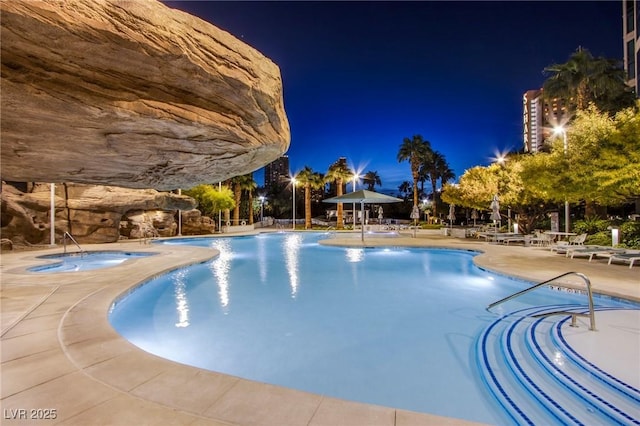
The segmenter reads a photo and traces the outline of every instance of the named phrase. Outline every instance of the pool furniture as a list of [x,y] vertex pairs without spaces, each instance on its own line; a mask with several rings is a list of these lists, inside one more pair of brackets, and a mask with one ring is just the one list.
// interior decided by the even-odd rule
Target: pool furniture
[[640,251],[637,252],[630,252],[618,253],[610,254],[608,263],[609,265],[613,262],[629,263],[630,270],[633,266],[635,261],[638,261],[640,264]]
[[611,247],[601,246],[594,246],[590,247],[584,246],[580,246],[582,247],[569,248],[566,253],[566,257],[571,257],[572,259],[575,257],[589,257],[589,262],[599,255],[607,255],[623,253],[626,251],[623,249],[616,249]]
[[513,242],[520,242],[524,243],[525,241],[525,235],[521,234],[514,234],[516,235],[506,236],[501,239],[501,242],[505,244],[506,245],[508,245]]
[[[573,247],[585,247],[584,242],[588,234],[584,233],[579,235],[573,234],[573,236],[569,236],[569,240],[559,240],[554,244],[550,246],[550,251],[555,251],[559,253],[564,254]],[[553,235],[558,233],[549,232],[546,234]],[[570,233],[559,233],[561,234],[572,234]]]
[[541,246],[550,246],[553,240],[553,236],[549,234],[544,232],[536,231],[530,241],[532,245]]

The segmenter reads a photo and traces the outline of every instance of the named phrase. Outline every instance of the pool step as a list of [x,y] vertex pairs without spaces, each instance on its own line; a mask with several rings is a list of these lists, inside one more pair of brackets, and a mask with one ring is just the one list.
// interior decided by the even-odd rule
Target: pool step
[[564,305],[531,308],[508,314],[494,321],[480,336],[477,342],[477,356],[482,378],[494,397],[509,415],[510,420],[518,424],[639,424],[640,392],[591,365],[574,352],[562,337],[562,327],[569,327],[570,315],[533,318],[532,315],[555,311],[559,309],[583,313],[587,308],[576,305]]

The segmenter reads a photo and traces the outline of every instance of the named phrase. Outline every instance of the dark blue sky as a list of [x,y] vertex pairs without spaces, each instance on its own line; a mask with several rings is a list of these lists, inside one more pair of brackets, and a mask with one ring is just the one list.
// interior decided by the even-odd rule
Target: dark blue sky
[[[404,137],[420,134],[444,155],[458,177],[469,167],[489,164],[495,152],[520,149],[522,145],[522,95],[526,90],[539,88],[544,80],[543,68],[554,63],[563,63],[580,46],[589,49],[594,56],[622,59],[622,6],[619,0],[605,1],[525,1],[325,2],[272,2],[167,1],[163,3],[199,17],[236,36],[271,59],[280,67],[284,88],[285,109],[291,125],[291,145],[288,152],[293,173],[307,165],[323,173],[339,156],[347,157],[349,164],[365,171],[378,171],[385,189],[395,189],[404,180],[411,180],[408,162],[397,163],[397,151]],[[255,178],[262,185],[262,175],[258,173]]]

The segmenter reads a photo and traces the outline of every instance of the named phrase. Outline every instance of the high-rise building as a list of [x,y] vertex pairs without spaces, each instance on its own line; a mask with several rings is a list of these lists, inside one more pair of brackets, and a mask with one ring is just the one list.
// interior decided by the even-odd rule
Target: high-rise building
[[542,103],[542,90],[528,90],[523,97],[523,126],[524,148],[525,152],[535,153],[539,151],[544,140],[542,130],[543,126]]
[[542,148],[546,140],[550,137],[553,132],[554,128],[565,124],[568,119],[568,114],[567,107],[561,99],[556,98],[549,100],[544,98],[542,89],[527,91],[523,96],[523,131],[524,151],[531,153],[539,152]]
[[622,0],[623,10],[623,21],[624,67],[626,74],[627,84],[635,89],[636,97],[640,92],[640,88],[638,84],[638,68],[640,60],[639,52],[640,44],[638,27],[638,21],[640,21],[640,9],[637,0]]
[[264,186],[267,191],[276,185],[280,183],[285,179],[289,179],[290,177],[289,160],[287,154],[281,157],[270,163],[265,166],[264,177]]

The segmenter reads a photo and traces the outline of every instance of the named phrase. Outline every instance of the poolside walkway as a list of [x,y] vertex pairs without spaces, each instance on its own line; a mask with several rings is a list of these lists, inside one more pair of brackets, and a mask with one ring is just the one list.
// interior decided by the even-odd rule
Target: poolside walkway
[[[146,245],[134,242],[83,247],[87,250],[152,251],[160,255],[134,259],[113,269],[48,275],[25,272],[26,267],[43,263],[35,256],[61,252],[62,248],[5,253],[1,256],[1,390],[2,424],[135,425],[402,425],[467,425],[471,422],[352,402],[260,383],[182,365],[143,352],[119,336],[108,323],[107,314],[112,301],[135,285],[159,273],[184,265],[205,261],[217,254],[214,250],[188,246]],[[477,264],[488,269],[533,280],[543,280],[571,269],[590,276],[595,290],[640,301],[640,269],[598,261],[589,264],[586,259],[568,259],[544,249],[498,246],[476,241],[418,234],[417,238],[404,237],[366,240],[365,245],[393,245],[449,247],[484,251],[475,258]],[[640,316],[636,316],[637,322],[628,324],[630,332],[615,345],[639,344]],[[360,240],[349,238],[333,238],[327,243],[339,245],[360,245]]]

